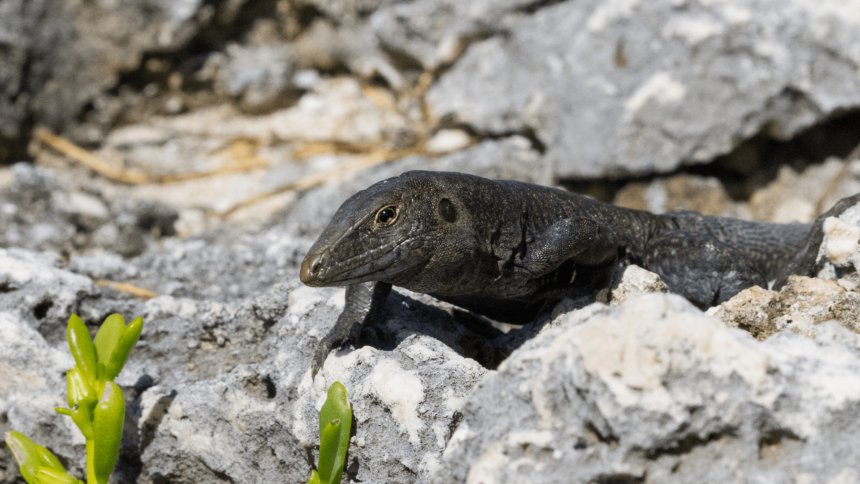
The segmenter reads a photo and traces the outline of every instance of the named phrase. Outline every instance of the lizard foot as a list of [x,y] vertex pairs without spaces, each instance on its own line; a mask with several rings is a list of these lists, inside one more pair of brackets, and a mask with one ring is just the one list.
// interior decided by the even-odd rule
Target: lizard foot
[[356,322],[350,323],[343,322],[339,320],[329,332],[318,344],[311,362],[311,374],[313,380],[322,367],[331,350],[343,347],[351,342],[355,343],[355,335],[360,333],[362,324]]

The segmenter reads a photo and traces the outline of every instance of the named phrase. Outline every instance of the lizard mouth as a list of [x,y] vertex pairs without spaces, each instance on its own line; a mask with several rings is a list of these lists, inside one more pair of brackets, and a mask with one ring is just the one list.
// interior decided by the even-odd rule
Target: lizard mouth
[[377,281],[387,279],[410,268],[410,264],[399,257],[400,251],[395,247],[382,246],[369,252],[363,253],[341,262],[332,263],[330,251],[310,252],[303,260],[300,271],[300,279],[302,283],[311,287],[342,286],[371,281]]

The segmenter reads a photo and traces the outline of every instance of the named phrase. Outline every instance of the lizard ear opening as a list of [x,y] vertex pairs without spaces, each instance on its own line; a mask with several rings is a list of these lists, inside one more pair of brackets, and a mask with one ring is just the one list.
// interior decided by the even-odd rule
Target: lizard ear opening
[[446,221],[453,224],[456,220],[457,216],[455,208],[452,202],[448,199],[442,199],[439,203],[439,213],[442,218]]

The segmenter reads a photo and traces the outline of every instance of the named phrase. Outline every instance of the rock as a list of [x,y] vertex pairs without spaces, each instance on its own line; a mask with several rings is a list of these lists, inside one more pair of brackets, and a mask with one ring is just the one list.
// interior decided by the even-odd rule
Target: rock
[[830,217],[826,219],[824,225],[825,237],[819,252],[819,260],[824,260],[826,263],[820,275],[834,276],[852,269],[855,274],[860,273],[860,204],[848,209],[838,217]]
[[630,265],[616,270],[610,290],[610,306],[618,306],[624,304],[626,301],[644,294],[655,293],[670,293],[669,287],[661,280],[660,276],[647,270],[635,265]]
[[79,185],[88,185],[87,181],[69,180],[64,177],[55,177],[54,170],[34,166],[27,163],[18,163],[12,166],[16,182],[0,189],[0,247],[15,247],[78,254],[111,250],[125,256],[134,256],[142,253],[153,239],[175,234],[174,224],[179,216],[174,209],[157,201],[127,199],[117,196],[114,188],[106,190],[111,196],[89,186],[82,189]]
[[[841,266],[845,266],[852,262],[851,258],[857,253],[860,248],[860,227],[846,223],[835,217],[827,217],[824,222],[823,228],[826,234],[826,241],[823,245],[826,249],[827,256],[834,265]],[[860,210],[855,210],[855,212],[860,212]]]
[[[860,204],[845,210],[839,217],[827,217],[824,224],[824,238],[818,252],[816,269],[818,278],[836,280],[849,291],[856,289],[860,283],[860,242]],[[839,183],[840,187],[846,183]]]
[[[709,162],[760,131],[781,140],[860,102],[860,83],[852,66],[860,61],[858,18],[847,14],[850,7],[834,1],[818,5],[798,3],[786,8],[752,0],[733,4],[689,2],[681,13],[672,0],[646,2],[555,2],[534,4],[527,14],[509,13],[497,24],[504,33],[475,41],[429,91],[427,98],[430,111],[436,118],[452,118],[483,133],[533,132],[546,148],[545,155],[557,177],[590,178],[671,171],[683,164]],[[803,67],[814,61],[820,70],[813,73]],[[827,58],[821,52],[840,52],[839,56]]]
[[[74,311],[94,330],[112,312],[145,319],[142,335],[116,382],[125,390],[128,409],[123,445],[115,477],[125,482],[150,482],[232,478],[238,482],[281,479],[305,480],[316,458],[318,410],[329,384],[337,379],[347,386],[358,432],[350,448],[349,477],[378,482],[395,476],[399,482],[428,483],[470,390],[499,356],[492,354],[495,332],[469,329],[475,322],[432,306],[395,292],[391,295],[376,347],[347,348],[330,355],[314,383],[309,376],[310,355],[343,308],[343,289],[310,289],[294,279],[220,302],[211,297],[196,299],[162,296],[147,301],[133,300],[95,285],[86,277],[58,268],[58,258],[18,249],[0,249],[0,367],[7,365],[12,376],[0,396],[0,414],[8,415],[9,428],[27,433],[59,454],[72,470],[83,468],[83,447],[52,409],[63,402],[62,372],[72,364],[65,346],[65,323]],[[205,256],[172,263],[174,275],[144,257],[125,263],[112,257],[76,257],[69,267],[94,276],[135,270],[154,279],[153,268],[166,279],[192,267],[189,278],[223,277],[223,272],[206,277],[199,267],[213,264]],[[202,254],[209,251],[242,264],[239,247],[209,247],[199,242],[185,253]],[[0,469],[14,468],[10,453],[0,452]],[[275,250],[282,247],[275,236],[259,240]],[[12,482],[16,473],[4,473],[0,482]],[[297,257],[273,251],[268,257]],[[39,398],[39,405],[27,406],[31,398]],[[215,438],[220,445],[206,445]]]
[[60,258],[49,253],[39,254],[16,248],[0,250],[0,310],[17,315],[19,320],[24,321],[52,344],[65,340],[66,323],[72,313],[79,311],[81,301],[85,298],[95,296],[98,292],[90,279],[58,268]]
[[469,43],[475,39],[495,34],[501,34],[516,16],[534,4],[527,0],[483,0],[467,3],[445,0],[428,2],[415,1],[384,4],[371,15],[368,27],[380,45],[414,61],[426,70],[434,70],[457,61]]
[[779,223],[810,222],[843,198],[860,192],[860,161],[842,160],[830,158],[820,165],[814,165],[799,173],[787,166],[780,167],[776,180],[765,187],[753,193],[749,201],[749,207],[755,219]]
[[81,256],[73,255],[70,260],[67,269],[72,272],[84,275],[92,279],[126,280],[137,276],[139,272],[135,266],[124,261],[122,257],[116,254],[103,254],[96,256]]
[[287,231],[279,227],[259,234],[230,241],[229,245],[208,242],[200,238],[188,239],[172,239],[165,242],[161,250],[148,252],[132,262],[138,270],[137,275],[121,280],[163,295],[208,301],[233,302],[263,293],[272,286],[297,273],[301,259],[312,244],[313,240],[293,236]]
[[471,142],[471,138],[463,130],[443,129],[436,133],[427,143],[426,149],[432,153],[445,153],[460,150],[468,147]]
[[[85,440],[69,418],[61,416],[55,412],[54,407],[67,407],[65,374],[75,363],[67,347],[63,349],[48,344],[39,332],[17,313],[6,309],[0,309],[0,371],[4,376],[0,380],[0,434],[12,430],[23,433],[36,443],[47,447],[64,462],[66,469],[76,475],[86,475]],[[5,445],[0,455],[0,482],[19,482],[20,475]],[[0,268],[5,267],[0,261]]]
[[229,44],[223,53],[216,53],[210,56],[204,69],[216,70],[216,90],[234,97],[238,97],[243,109],[250,112],[261,111],[265,112],[289,102],[288,90],[297,88],[292,82],[297,67],[292,50],[287,44],[273,44],[257,46]]
[[[487,370],[458,354],[476,336],[453,326],[449,314],[395,295],[392,307],[387,311],[385,332],[393,337],[381,350],[369,347],[330,354],[315,382],[310,380],[309,365],[311,351],[342,310],[343,290],[298,288],[289,291],[289,309],[270,317],[267,356],[254,365],[240,365],[228,373],[194,383],[152,387],[143,394],[140,427],[154,429],[142,455],[144,482],[191,479],[214,475],[240,482],[280,480],[301,481],[307,478],[318,442],[318,411],[333,380],[345,384],[353,410],[356,431],[350,445],[346,476],[359,481],[427,482],[457,421],[468,391]],[[218,440],[217,446],[204,443]],[[429,391],[444,386],[444,391]]]
[[719,180],[715,178],[690,175],[676,175],[663,179],[657,179],[649,183],[634,182],[626,184],[615,196],[613,204],[624,207],[650,211],[654,213],[662,213],[687,210],[694,210],[706,215],[723,216],[745,219],[751,219],[751,215],[746,207],[732,200]]
[[762,289],[757,286],[746,289],[724,303],[709,310],[708,314],[719,318],[731,327],[743,329],[762,341],[783,330],[788,330],[814,338],[820,324],[830,321],[836,321],[851,330],[860,333],[860,325],[857,320],[860,315],[860,293],[849,291],[836,281],[796,276],[790,276],[787,284],[780,292]]
[[198,0],[151,0],[121,3],[97,2],[70,3],[54,0],[13,0],[0,6],[0,34],[5,45],[0,58],[0,136],[16,138],[26,133],[24,123],[44,124],[54,129],[64,129],[76,124],[84,106],[116,84],[121,73],[137,69],[144,53],[175,49],[185,44],[199,30],[196,15],[202,3]]
[[828,482],[840,476],[851,476],[858,457],[859,427],[855,416],[860,407],[860,353],[857,336],[836,324],[826,323],[815,341],[784,332],[763,344],[706,316],[678,295],[650,294],[615,308],[605,309],[584,320],[562,315],[573,320],[549,328],[518,350],[493,373],[483,377],[463,411],[463,419],[447,446],[433,483],[572,482],[727,482],[737,480]]

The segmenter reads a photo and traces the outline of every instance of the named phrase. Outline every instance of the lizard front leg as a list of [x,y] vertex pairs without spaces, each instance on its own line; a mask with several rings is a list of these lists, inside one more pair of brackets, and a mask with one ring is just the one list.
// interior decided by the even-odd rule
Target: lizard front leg
[[318,344],[311,363],[312,379],[314,378],[332,349],[341,347],[350,341],[358,345],[362,329],[367,323],[376,321],[380,318],[384,304],[391,290],[391,284],[380,282],[366,282],[347,286],[345,294],[345,305],[335,324],[328,333]]
[[601,266],[617,257],[619,243],[615,232],[608,226],[589,218],[580,217],[560,220],[538,235],[535,240],[527,244],[526,256],[521,259],[520,264],[536,277],[542,276],[556,269],[565,261],[572,260],[575,264],[585,266]]

